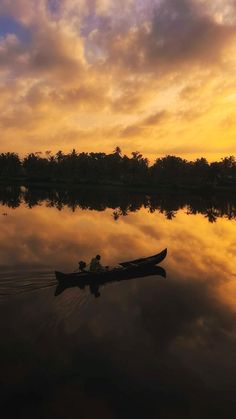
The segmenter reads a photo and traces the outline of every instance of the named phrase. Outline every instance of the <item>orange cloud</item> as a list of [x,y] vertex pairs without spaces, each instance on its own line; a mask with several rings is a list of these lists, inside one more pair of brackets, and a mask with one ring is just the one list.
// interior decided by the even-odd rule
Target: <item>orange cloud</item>
[[226,123],[234,112],[234,98],[232,94],[235,88],[234,75],[236,40],[236,26],[232,16],[235,6],[229,0],[217,1],[210,5],[203,1],[190,0],[170,1],[150,0],[144,3],[133,0],[119,3],[109,0],[92,1],[72,0],[58,2],[54,8],[45,0],[38,1],[18,0],[14,2],[3,0],[0,6],[0,15],[6,15],[23,25],[29,32],[27,41],[19,38],[12,28],[0,37],[0,101],[1,151],[29,152],[39,148],[64,149],[97,150],[101,147],[109,152],[118,142],[126,153],[138,149],[153,159],[157,153],[180,151],[181,155],[201,152],[210,159],[227,152],[236,153],[234,122]]

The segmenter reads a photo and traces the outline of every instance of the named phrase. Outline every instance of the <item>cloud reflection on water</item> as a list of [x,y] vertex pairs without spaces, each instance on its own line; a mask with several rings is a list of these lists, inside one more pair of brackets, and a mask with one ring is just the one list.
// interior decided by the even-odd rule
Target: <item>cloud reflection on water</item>
[[[63,417],[62,412],[87,418],[96,412],[98,417],[117,418],[143,418],[145,413],[150,418],[196,418],[225,417],[230,418],[234,400],[236,368],[235,342],[236,338],[234,297],[235,293],[235,222],[220,218],[216,224],[211,224],[201,215],[187,216],[182,209],[172,221],[168,220],[160,213],[149,214],[144,208],[114,222],[111,209],[100,212],[79,210],[74,213],[65,208],[62,212],[43,206],[30,210],[22,206],[16,210],[10,210],[1,230],[0,235],[2,246],[0,260],[1,265],[46,265],[51,268],[72,269],[79,258],[87,259],[97,252],[101,253],[105,264],[153,253],[167,246],[169,251],[167,259],[163,263],[168,275],[166,280],[154,278],[134,280],[112,285],[103,289],[101,298],[96,300],[76,289],[69,289],[55,300],[50,289],[5,302],[1,307],[2,313],[1,319],[8,319],[8,327],[4,334],[5,339],[0,351],[4,364],[2,368],[5,400],[21,394],[21,409],[28,418],[35,408],[26,408],[24,404],[33,399],[39,415]],[[97,405],[93,408],[85,409],[92,401]],[[13,315],[15,308],[20,315]]]
[[[235,274],[234,257],[236,253],[235,226],[235,221],[220,219],[212,226],[202,215],[186,216],[184,209],[179,211],[176,217],[170,221],[158,212],[151,214],[144,208],[137,212],[130,213],[128,217],[122,217],[115,223],[112,217],[112,211],[108,209],[102,212],[79,210],[73,213],[65,207],[62,213],[53,208],[48,208],[43,204],[30,210],[22,206],[15,210],[8,209],[8,216],[4,220],[0,233],[1,247],[0,264],[12,266],[38,264],[49,266],[53,268],[65,266],[72,269],[79,259],[89,260],[95,253],[102,253],[104,264],[113,264],[122,260],[149,255],[167,247],[169,251],[168,268],[183,273],[194,276],[211,271],[218,275],[222,273]],[[4,212],[4,206],[0,210]]]

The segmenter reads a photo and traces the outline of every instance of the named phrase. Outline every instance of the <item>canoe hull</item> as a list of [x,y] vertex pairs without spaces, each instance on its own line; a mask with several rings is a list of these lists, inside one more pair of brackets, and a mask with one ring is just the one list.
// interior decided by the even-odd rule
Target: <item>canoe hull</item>
[[152,266],[157,265],[163,261],[167,255],[167,248],[161,252],[159,253],[146,258],[142,258],[130,261],[125,262],[121,262],[120,265],[126,268],[134,265],[143,266]]
[[99,273],[78,274],[74,273],[69,274],[65,274],[61,272],[55,271],[56,277],[59,283],[65,283],[70,281],[71,282],[88,284],[96,282],[102,283],[106,283],[106,282],[119,280],[133,278],[135,277],[153,275],[159,273],[163,273],[164,269],[160,267],[152,266],[154,267],[146,267],[129,269],[123,270],[117,269],[116,271]]

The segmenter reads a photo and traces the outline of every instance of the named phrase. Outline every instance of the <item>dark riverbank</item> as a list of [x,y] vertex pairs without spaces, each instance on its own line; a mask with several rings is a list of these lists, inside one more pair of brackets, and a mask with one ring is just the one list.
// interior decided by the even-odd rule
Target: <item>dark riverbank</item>
[[0,183],[1,185],[33,187],[38,188],[40,187],[45,188],[55,188],[60,189],[66,188],[70,189],[91,188],[107,189],[122,190],[130,190],[139,191],[147,193],[154,193],[160,191],[164,191],[172,193],[189,192],[189,193],[204,194],[209,192],[223,194],[232,193],[236,191],[236,184],[232,183],[214,184],[207,183],[199,184],[188,184],[167,182],[147,183],[127,183],[107,181],[100,182],[92,181],[74,181],[70,179],[50,180],[31,179],[24,177],[8,177],[10,178],[0,177]]
[[112,154],[98,153],[78,153],[74,150],[68,154],[60,152],[54,155],[48,154],[44,156],[32,153],[22,159],[15,153],[0,154],[0,182],[9,182],[30,185],[44,185],[73,187],[106,186],[120,188],[130,188],[141,189],[145,191],[168,190],[210,191],[214,190],[225,191],[233,191],[236,187],[236,159],[232,156],[226,157],[218,161],[209,163],[205,158],[200,158],[193,161],[188,161],[180,157],[168,155],[162,158],[158,158],[151,166],[148,160],[138,152],[133,152],[131,157],[122,154],[118,146]]

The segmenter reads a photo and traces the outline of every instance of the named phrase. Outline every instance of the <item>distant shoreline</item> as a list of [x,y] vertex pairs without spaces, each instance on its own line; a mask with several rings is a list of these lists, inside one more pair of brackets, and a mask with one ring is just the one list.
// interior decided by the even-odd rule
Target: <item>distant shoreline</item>
[[198,185],[194,185],[175,183],[160,183],[152,184],[148,183],[136,184],[123,184],[120,182],[78,182],[68,179],[53,181],[49,180],[45,181],[25,178],[26,177],[12,178],[14,177],[4,178],[0,178],[0,184],[3,185],[29,187],[27,186],[33,187],[31,186],[46,188],[57,188],[82,189],[87,188],[91,189],[96,188],[103,189],[130,190],[150,193],[154,193],[159,191],[163,192],[180,193],[178,192],[195,193],[202,193],[217,192],[221,193],[234,192],[236,191],[236,185],[216,185],[210,184]]
[[49,152],[45,156],[31,153],[21,160],[16,153],[0,153],[0,183],[6,183],[25,184],[46,187],[65,187],[69,188],[80,187],[104,187],[141,190],[149,192],[158,190],[199,192],[198,193],[217,191],[231,192],[236,189],[236,160],[234,156],[229,156],[217,161],[209,163],[205,158],[199,158],[193,161],[188,161],[177,156],[169,155],[157,159],[151,166],[148,160],[138,151],[131,153],[131,157],[123,154],[118,146],[111,154],[101,153],[79,153],[74,149],[69,154],[65,154],[61,151],[52,156]]

